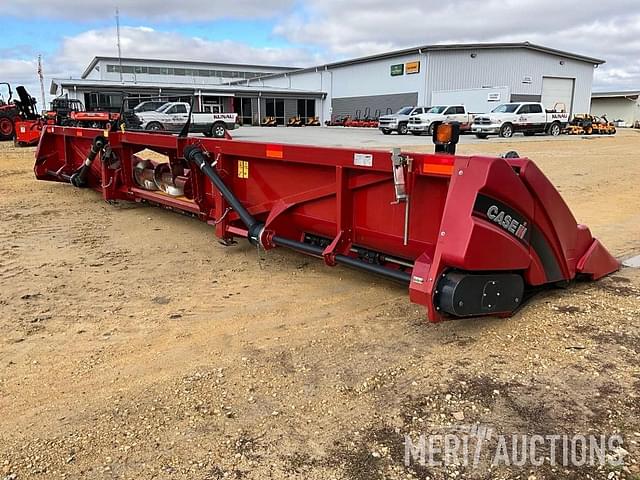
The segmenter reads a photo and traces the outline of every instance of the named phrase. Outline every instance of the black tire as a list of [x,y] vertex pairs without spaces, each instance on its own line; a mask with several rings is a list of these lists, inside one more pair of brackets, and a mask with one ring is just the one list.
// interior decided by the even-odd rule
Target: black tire
[[10,116],[0,114],[0,141],[5,141],[13,139],[15,134],[15,126],[13,120]]
[[511,138],[513,135],[513,128],[512,124],[508,123],[506,123],[502,125],[500,129],[499,136],[503,138]]
[[220,122],[217,122],[212,125],[210,132],[211,132],[211,136],[215,138],[224,138],[226,134],[226,127],[224,123]]
[[406,123],[400,123],[398,127],[398,134],[401,135],[406,135],[408,132],[408,124]]
[[562,130],[560,124],[556,122],[555,122],[550,125],[548,130],[548,134],[552,136],[559,136]]
[[384,135],[389,135],[391,134],[391,130],[385,129],[383,129],[381,130]]
[[488,138],[488,134],[484,133],[476,133],[475,136],[479,139],[486,139]]
[[154,122],[150,122],[146,125],[145,130],[152,131],[157,131],[162,130],[164,129],[161,123],[160,123],[156,121],[152,121]]
[[432,123],[428,128],[427,133],[429,136],[433,136],[433,134],[438,124],[434,123]]

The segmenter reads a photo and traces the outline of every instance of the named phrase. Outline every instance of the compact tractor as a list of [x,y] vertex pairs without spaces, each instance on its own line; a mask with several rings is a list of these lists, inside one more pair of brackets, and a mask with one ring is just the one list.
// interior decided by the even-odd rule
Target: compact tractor
[[[189,137],[188,122],[179,135],[123,131],[45,126],[36,154],[35,178],[99,191],[104,200],[145,202],[189,214],[207,223],[223,244],[232,246],[237,238],[244,238],[253,246],[267,251],[277,248],[290,249],[323,261],[328,267],[344,266],[404,284],[412,302],[425,306],[429,320],[489,315],[502,317],[512,315],[542,287],[565,286],[574,279],[595,280],[620,268],[618,262],[584,225],[579,224],[557,190],[531,159],[519,158],[515,152],[500,157],[455,155],[459,132],[458,124],[441,123],[434,131],[435,153],[336,148],[237,141],[227,135],[225,139]],[[148,149],[162,154],[166,161],[144,155]]]
[[0,86],[6,86],[8,94],[6,101],[0,97],[0,141],[14,140],[16,134],[16,130],[21,129],[30,130],[34,129],[36,124],[40,121],[40,117],[37,112],[36,106],[37,100],[29,95],[24,86],[19,86],[15,88],[19,99],[13,99],[13,93],[10,84],[5,82],[1,82]]

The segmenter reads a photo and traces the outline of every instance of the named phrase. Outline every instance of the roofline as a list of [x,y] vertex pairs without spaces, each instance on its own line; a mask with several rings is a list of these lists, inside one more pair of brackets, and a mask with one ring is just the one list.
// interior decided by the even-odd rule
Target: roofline
[[629,97],[640,97],[640,90],[634,90],[630,91],[608,91],[592,92],[591,98],[606,98]]
[[[275,66],[269,65],[247,64],[237,63],[215,62],[194,61],[163,59],[144,58],[130,57],[122,57],[121,61],[147,62],[166,63],[170,63],[186,65],[186,64],[205,65],[218,65],[238,67],[244,67],[272,69],[287,71],[297,70],[300,67]],[[80,77],[84,79],[93,69],[100,60],[109,60],[120,61],[119,57],[103,56],[95,56]]]
[[[459,44],[441,44],[425,45],[398,50],[340,61],[324,64],[319,66],[303,68],[287,72],[268,74],[250,80],[253,81],[263,78],[271,78],[285,76],[289,73],[302,73],[323,70],[368,62],[373,60],[377,60],[396,57],[401,55],[420,54],[431,51],[464,50],[501,49],[512,49],[523,48],[549,54],[555,55],[596,65],[604,64],[606,60],[580,55],[527,42],[519,42],[517,43],[481,43]],[[241,83],[247,80],[236,80],[235,83]]]
[[57,92],[57,86],[63,87],[67,87],[71,86],[83,88],[103,88],[118,91],[122,91],[128,88],[153,89],[158,89],[182,91],[191,91],[195,92],[200,91],[204,93],[213,93],[217,92],[224,93],[271,93],[295,95],[302,95],[318,97],[324,97],[328,93],[320,91],[297,90],[286,88],[232,85],[207,85],[177,84],[146,82],[141,82],[133,84],[129,83],[124,84],[117,81],[80,79],[61,79],[51,78],[50,94],[55,95]]

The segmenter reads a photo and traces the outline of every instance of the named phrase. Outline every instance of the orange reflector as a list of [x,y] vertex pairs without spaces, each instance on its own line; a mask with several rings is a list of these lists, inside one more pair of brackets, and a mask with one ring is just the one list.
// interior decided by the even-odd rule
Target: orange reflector
[[450,124],[441,124],[437,126],[436,135],[436,142],[440,144],[445,144],[450,143],[453,137],[453,126]]
[[434,174],[451,176],[453,173],[454,165],[430,164],[423,164],[422,169],[423,174]]
[[276,145],[267,145],[266,150],[266,157],[271,158],[277,158],[282,159],[283,157],[283,151],[282,146]]

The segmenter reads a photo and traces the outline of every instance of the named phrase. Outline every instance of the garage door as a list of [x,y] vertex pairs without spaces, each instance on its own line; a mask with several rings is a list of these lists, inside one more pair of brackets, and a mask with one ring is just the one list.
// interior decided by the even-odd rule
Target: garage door
[[543,77],[542,102],[546,109],[553,109],[554,105],[561,103],[565,105],[568,112],[571,113],[573,98],[575,79],[567,78]]
[[418,98],[417,92],[408,93],[352,97],[332,98],[332,113],[333,117],[341,117],[347,115],[364,117],[367,111],[373,118],[378,111],[382,116],[390,111],[394,112],[405,106],[416,106]]

